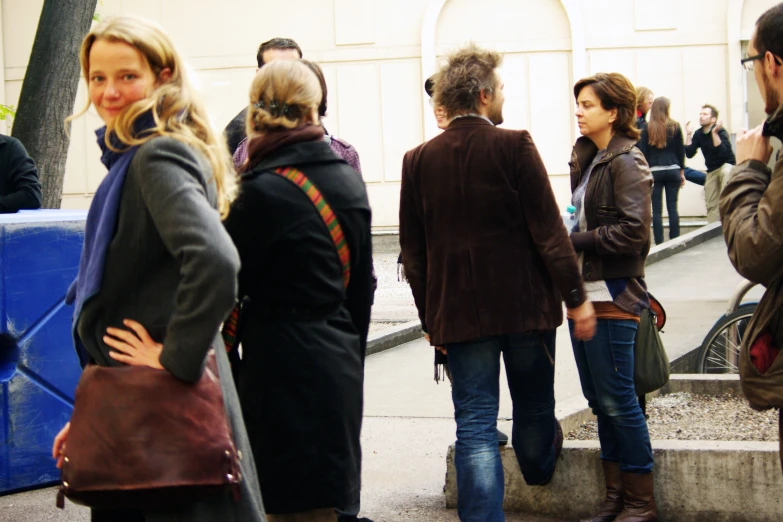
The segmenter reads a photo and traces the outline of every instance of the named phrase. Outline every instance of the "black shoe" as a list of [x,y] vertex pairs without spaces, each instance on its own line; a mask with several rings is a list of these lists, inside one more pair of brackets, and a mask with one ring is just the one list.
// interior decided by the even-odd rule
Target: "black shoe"
[[365,517],[359,518],[355,515],[339,515],[337,518],[339,522],[374,522],[370,519]]
[[509,436],[504,433],[498,429],[497,428],[498,445],[501,446],[505,446],[507,445],[509,441]]

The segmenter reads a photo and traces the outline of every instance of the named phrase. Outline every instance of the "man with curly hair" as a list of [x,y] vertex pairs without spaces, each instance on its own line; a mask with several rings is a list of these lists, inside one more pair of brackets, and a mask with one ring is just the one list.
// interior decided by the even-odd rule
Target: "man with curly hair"
[[402,259],[424,330],[436,350],[436,362],[446,356],[451,376],[457,435],[455,455],[459,514],[461,521],[492,522],[505,520],[502,509],[504,482],[497,437],[500,355],[504,358],[513,405],[512,445],[527,484],[544,486],[551,480],[562,444],[562,432],[554,414],[555,330],[562,322],[562,298],[575,315],[575,334],[581,338],[591,338],[596,325],[592,305],[586,299],[577,259],[563,223],[545,168],[529,133],[496,128],[503,120],[503,84],[497,72],[502,56],[471,44],[451,55],[435,81],[433,103],[445,110],[449,124],[442,134],[404,155],[400,207],[400,237]]

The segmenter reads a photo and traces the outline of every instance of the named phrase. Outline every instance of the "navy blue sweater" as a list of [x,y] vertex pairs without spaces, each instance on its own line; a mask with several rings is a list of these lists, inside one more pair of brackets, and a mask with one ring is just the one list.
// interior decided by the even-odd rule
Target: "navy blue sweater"
[[711,172],[721,167],[722,165],[727,163],[732,165],[736,164],[735,156],[731,146],[730,138],[726,130],[722,128],[717,132],[720,138],[720,145],[715,148],[711,131],[715,127],[711,127],[710,132],[704,133],[702,129],[697,129],[692,136],[692,141],[691,145],[687,145],[685,149],[687,157],[692,158],[696,153],[699,148],[701,148],[707,170]]
[[644,155],[647,162],[650,167],[660,167],[678,165],[681,169],[685,169],[685,151],[682,131],[679,124],[668,128],[667,129],[666,145],[662,148],[658,148],[649,143],[648,123],[643,129],[637,146]]

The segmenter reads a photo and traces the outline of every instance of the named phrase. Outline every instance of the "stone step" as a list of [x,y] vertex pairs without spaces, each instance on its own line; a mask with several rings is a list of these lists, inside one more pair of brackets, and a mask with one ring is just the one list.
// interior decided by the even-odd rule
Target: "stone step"
[[[774,522],[781,521],[783,480],[777,442],[679,441],[653,441],[655,465],[655,494],[660,522]],[[570,519],[577,519],[595,514],[605,494],[602,468],[599,458],[600,450],[598,441],[565,441],[554,477],[548,486],[526,486],[511,446],[500,448],[505,480],[504,510]],[[447,454],[446,501],[448,508],[457,508],[456,476],[453,459],[455,450],[452,444]]]

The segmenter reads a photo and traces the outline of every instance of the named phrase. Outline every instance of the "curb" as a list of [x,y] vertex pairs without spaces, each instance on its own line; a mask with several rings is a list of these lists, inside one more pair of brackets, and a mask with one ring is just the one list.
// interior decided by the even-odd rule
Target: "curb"
[[722,234],[722,227],[720,222],[714,222],[663,244],[652,248],[647,257],[646,266],[650,265],[670,257],[678,253],[701,244]]
[[[678,253],[701,244],[722,234],[721,222],[716,222],[705,226],[651,249],[646,260],[646,266],[650,265],[668,258]],[[414,320],[382,331],[368,336],[367,355],[373,355],[395,347],[408,342],[422,338],[422,334],[420,321]]]
[[367,356],[375,354],[408,342],[422,338],[421,324],[419,320],[414,320],[373,334],[368,337],[367,348]]

